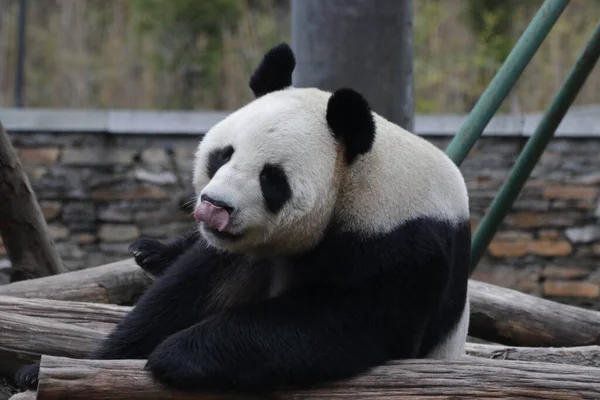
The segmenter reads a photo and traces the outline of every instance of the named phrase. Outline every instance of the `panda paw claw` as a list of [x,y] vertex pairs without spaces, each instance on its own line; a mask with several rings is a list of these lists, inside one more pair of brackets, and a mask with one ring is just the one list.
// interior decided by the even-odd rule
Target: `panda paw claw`
[[20,390],[25,391],[29,390],[36,391],[38,386],[38,382],[40,363],[33,363],[25,366],[18,370],[15,375],[15,381],[17,386]]
[[156,276],[161,274],[168,266],[172,260],[169,258],[168,247],[164,244],[157,240],[149,238],[139,238],[130,245],[128,249],[135,261],[142,269],[151,274]]

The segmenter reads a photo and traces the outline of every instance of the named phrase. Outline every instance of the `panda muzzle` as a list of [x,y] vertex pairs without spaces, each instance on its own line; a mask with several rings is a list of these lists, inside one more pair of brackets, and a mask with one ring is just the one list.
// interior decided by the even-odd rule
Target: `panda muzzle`
[[197,221],[203,222],[209,226],[216,229],[220,232],[226,231],[230,222],[230,210],[223,207],[217,206],[208,201],[202,201],[196,208],[194,212],[194,216]]

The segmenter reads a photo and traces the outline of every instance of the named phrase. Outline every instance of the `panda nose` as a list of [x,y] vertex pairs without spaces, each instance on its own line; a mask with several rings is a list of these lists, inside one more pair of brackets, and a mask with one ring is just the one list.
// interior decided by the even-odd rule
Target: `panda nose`
[[227,203],[223,201],[215,199],[205,194],[202,194],[200,198],[201,202],[207,202],[211,204],[216,207],[222,208],[224,209],[230,214],[234,211],[234,207]]

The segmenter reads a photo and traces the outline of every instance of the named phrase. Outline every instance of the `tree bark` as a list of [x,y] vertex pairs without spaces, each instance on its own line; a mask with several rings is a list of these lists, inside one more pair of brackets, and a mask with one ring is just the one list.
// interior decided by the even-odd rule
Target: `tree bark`
[[132,304],[144,291],[152,281],[151,277],[147,274],[131,259],[127,259],[118,262],[52,276],[8,284],[0,287],[0,295],[5,295],[29,298],[41,298],[48,299],[81,301],[99,303],[122,304]]
[[[564,347],[594,345],[600,345],[600,312],[562,304],[486,283],[470,280],[469,284],[471,311],[469,335],[492,342],[512,346],[551,347]],[[147,274],[130,258],[119,262],[58,275],[0,286],[0,295],[6,295],[30,298],[40,298],[118,304],[132,304],[152,281],[151,277]]]
[[[266,397],[277,399],[312,399],[335,398],[357,399],[370,398],[437,399],[450,398],[497,399],[518,398],[554,399],[600,399],[600,370],[588,367],[565,365],[466,358],[454,361],[424,360],[409,360],[389,363],[372,369],[369,373],[350,379],[334,382],[311,389],[290,388],[273,391]],[[214,393],[185,394],[167,390],[153,381],[144,368],[145,360],[80,360],[61,357],[42,356],[37,400],[55,400],[67,398],[72,400],[109,399],[214,399],[218,398],[237,399],[254,399],[265,398],[265,394],[255,395],[224,393],[220,396]]]
[[492,342],[508,345],[540,347],[563,347],[593,345],[600,345],[600,312],[562,304],[486,283],[471,280],[469,284],[470,300],[470,322],[469,335]]
[[[67,356],[77,358],[81,358],[93,351],[131,307],[91,304],[88,313],[85,308],[86,304],[74,302],[41,300],[28,300],[0,296],[0,320],[4,322],[0,328],[0,359],[2,359],[0,374],[12,374],[23,364],[38,360],[41,355]],[[466,343],[466,354],[475,357],[568,364],[600,367],[600,346],[585,346],[569,348],[554,348],[510,347],[494,345]]]
[[53,275],[62,273],[66,271],[48,231],[46,222],[34,192],[4,128],[0,122],[0,234],[10,260],[15,271],[12,276],[13,281]]
[[375,1],[353,0],[293,0],[291,10],[292,45],[297,59],[297,66],[294,75],[294,87],[316,87],[324,90],[333,91],[342,87],[351,87],[362,93],[377,113],[412,132],[414,108],[413,99],[412,0],[385,0]]
[[53,320],[21,315],[7,312],[0,312],[0,320],[2,324],[0,331],[0,373],[4,375],[14,373],[21,366],[38,360],[42,354],[47,354],[79,358],[84,357],[96,348],[106,336],[108,330],[104,331],[53,321]]
[[550,363],[579,365],[600,368],[600,346],[595,345],[591,346],[567,347],[558,348],[538,347],[514,347],[473,343],[466,343],[466,354],[470,356],[493,359],[541,362]]
[[113,328],[133,307],[108,304],[42,299],[31,299],[0,295],[0,313],[3,312],[15,313],[21,315],[52,320],[61,323],[68,323],[78,326],[107,331]]

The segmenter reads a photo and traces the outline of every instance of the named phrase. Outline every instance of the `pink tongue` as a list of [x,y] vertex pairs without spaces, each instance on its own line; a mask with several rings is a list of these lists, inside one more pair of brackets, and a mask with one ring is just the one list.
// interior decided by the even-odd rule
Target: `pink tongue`
[[194,213],[195,218],[200,222],[205,222],[210,226],[215,228],[219,231],[225,230],[229,224],[230,220],[230,216],[227,210],[223,208],[215,206],[209,202],[203,201],[197,207]]

